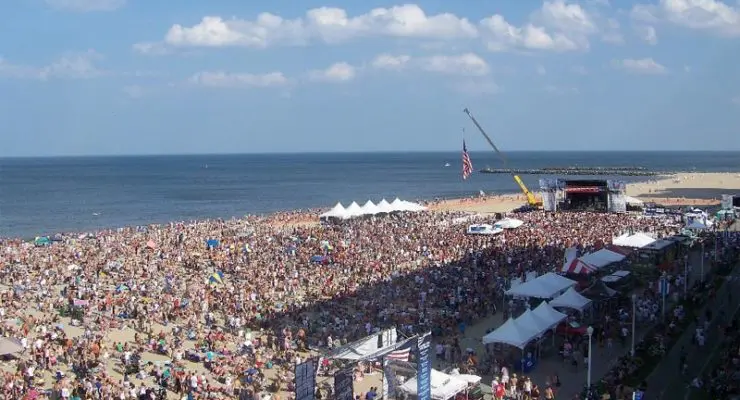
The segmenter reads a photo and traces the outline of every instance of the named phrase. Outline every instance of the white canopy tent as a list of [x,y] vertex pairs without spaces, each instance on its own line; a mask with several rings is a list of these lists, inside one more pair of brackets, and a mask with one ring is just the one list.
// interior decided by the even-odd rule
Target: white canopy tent
[[407,211],[417,212],[421,211],[425,211],[427,208],[419,204],[414,202],[404,201],[402,199],[402,203]]
[[[454,398],[457,394],[466,390],[468,385],[467,381],[461,378],[452,375],[448,375],[434,369],[432,369],[430,375],[431,397],[435,400],[446,400]],[[417,396],[417,391],[418,385],[416,377],[410,379],[400,386],[400,390],[413,396]]]
[[575,288],[571,287],[565,292],[548,303],[552,307],[559,307],[572,309],[582,311],[587,308],[591,301],[591,300],[583,296],[575,290]]
[[512,218],[505,218],[497,222],[493,225],[496,227],[499,227],[503,229],[514,229],[519,227],[523,225],[525,223],[524,222],[518,219]]
[[379,213],[389,213],[393,212],[393,207],[387,201],[384,197],[376,206],[379,211]]
[[645,203],[643,201],[637,198],[630,196],[624,196],[624,199],[626,203],[627,204],[635,206],[641,206]]
[[406,211],[404,202],[398,198],[395,198],[390,204],[392,208],[393,211]]
[[521,326],[515,319],[511,318],[494,331],[489,333],[482,338],[483,344],[498,343],[503,343],[522,349],[524,349],[528,343],[541,334],[542,333],[533,327]]
[[363,213],[362,208],[355,202],[353,201],[345,210],[345,218],[351,218],[359,216],[364,214]]
[[640,248],[647,246],[656,241],[655,239],[643,232],[639,232],[631,235],[629,234],[624,234],[612,240],[614,245],[623,247]]
[[338,202],[335,206],[326,212],[320,215],[320,218],[344,218],[346,214],[346,211],[344,207],[341,203],[342,202]]
[[577,282],[561,276],[557,274],[550,272],[534,279],[523,283],[506,291],[506,295],[546,299],[551,299],[563,291],[577,284]]
[[547,302],[543,302],[531,312],[542,319],[551,323],[551,326],[555,326],[567,318],[567,315],[556,310]]
[[370,200],[368,200],[361,208],[363,215],[374,215],[379,213],[378,207]]
[[535,315],[531,310],[527,310],[522,314],[516,318],[516,322],[522,326],[529,327],[534,329],[541,333],[540,335],[546,331],[552,328],[551,321],[543,319],[541,316]]
[[601,249],[595,252],[590,253],[579,258],[585,263],[597,268],[597,269],[602,268],[610,264],[622,261],[626,258],[624,255],[617,253],[607,249]]

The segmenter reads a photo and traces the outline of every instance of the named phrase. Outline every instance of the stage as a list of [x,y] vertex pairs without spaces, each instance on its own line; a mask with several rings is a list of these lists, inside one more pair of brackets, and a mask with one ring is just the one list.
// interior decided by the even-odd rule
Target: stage
[[584,179],[558,179],[540,179],[540,188],[543,201],[543,208],[547,211],[580,211],[603,212],[626,212],[626,202],[625,197],[626,185],[623,181]]

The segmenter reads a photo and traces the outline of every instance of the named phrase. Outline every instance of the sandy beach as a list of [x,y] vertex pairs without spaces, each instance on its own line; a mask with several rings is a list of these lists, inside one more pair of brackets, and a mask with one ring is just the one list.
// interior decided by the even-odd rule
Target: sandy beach
[[[716,206],[720,204],[722,194],[732,194],[740,192],[740,173],[682,173],[638,183],[631,183],[627,185],[627,195],[634,197],[646,202],[653,202],[668,206]],[[484,214],[508,212],[526,203],[526,197],[522,194],[505,194],[507,195],[477,196],[468,198],[445,200],[431,204],[429,208],[434,211],[460,211]],[[530,189],[537,195],[535,188]]]

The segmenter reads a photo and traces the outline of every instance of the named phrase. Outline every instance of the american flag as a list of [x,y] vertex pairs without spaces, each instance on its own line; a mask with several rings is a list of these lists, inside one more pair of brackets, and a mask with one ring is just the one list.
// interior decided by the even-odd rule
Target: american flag
[[473,173],[473,167],[472,162],[468,153],[464,138],[463,141],[462,164],[462,175],[464,181]]
[[391,352],[386,355],[385,358],[389,360],[392,360],[408,362],[410,355],[411,349],[412,348],[408,347],[407,348],[399,349]]

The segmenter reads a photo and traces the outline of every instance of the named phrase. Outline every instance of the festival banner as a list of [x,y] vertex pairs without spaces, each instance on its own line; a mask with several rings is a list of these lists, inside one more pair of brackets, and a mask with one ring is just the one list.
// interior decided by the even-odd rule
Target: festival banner
[[417,365],[417,396],[418,400],[431,400],[431,332],[428,332],[417,339],[416,353]]
[[317,368],[316,359],[311,358],[300,364],[296,365],[295,370],[295,400],[315,400],[316,375]]
[[353,372],[351,368],[345,368],[347,369],[342,369],[336,372],[334,376],[334,400],[354,400],[353,376]]

